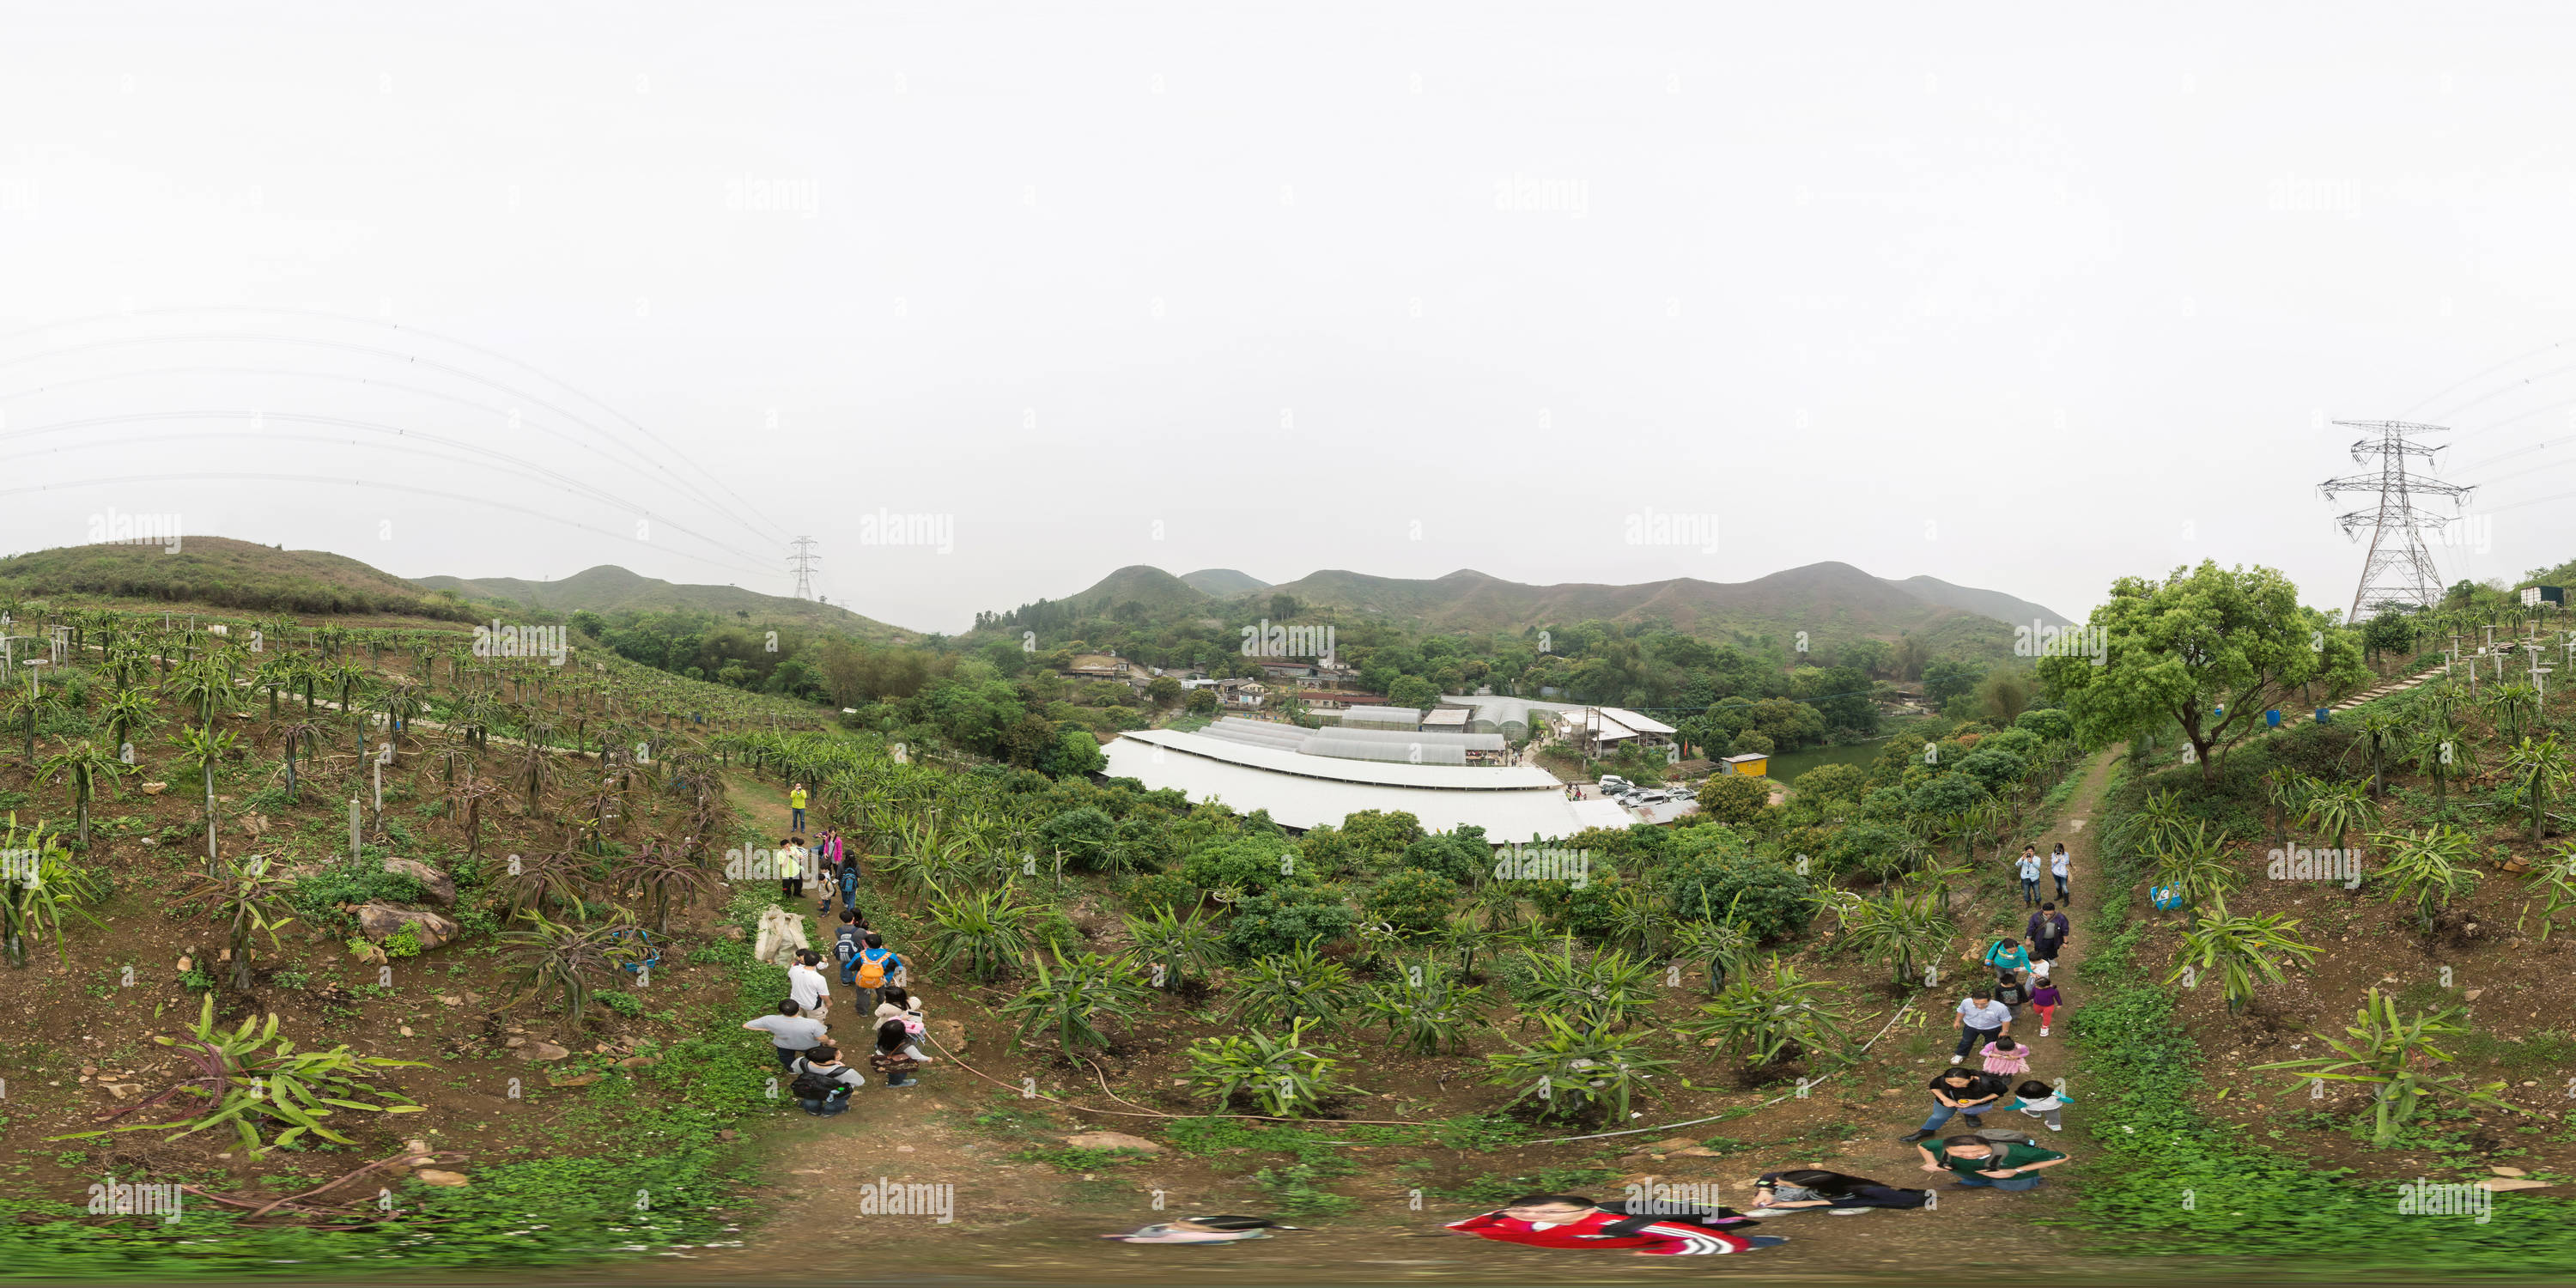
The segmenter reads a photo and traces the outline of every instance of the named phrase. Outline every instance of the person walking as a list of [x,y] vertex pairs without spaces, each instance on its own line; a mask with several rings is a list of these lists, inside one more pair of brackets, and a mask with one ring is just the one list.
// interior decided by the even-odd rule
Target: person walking
[[2015,1087],[2015,1100],[2008,1106],[2028,1116],[2040,1119],[2051,1131],[2063,1131],[2062,1109],[2072,1101],[2072,1096],[2044,1082],[2034,1079],[2021,1082]]
[[881,935],[871,932],[864,936],[863,947],[857,957],[855,972],[856,1003],[860,1014],[872,1014],[882,1001],[880,991],[895,980],[905,965],[900,957],[884,947]]
[[792,783],[789,795],[789,803],[792,814],[791,831],[801,832],[805,830],[808,795],[805,786],[800,782]]
[[918,1045],[920,1034],[903,1018],[891,1018],[879,1023],[875,1033],[875,1048],[870,1057],[871,1066],[886,1075],[888,1088],[915,1086],[914,1069],[933,1061]]
[[2050,871],[2053,877],[2057,901],[2064,902],[2069,900],[2069,880],[2071,873],[2071,859],[2063,842],[2057,842],[2049,859]]
[[2026,844],[2017,864],[2024,906],[2037,906],[2041,901],[2039,895],[2039,880],[2042,868],[2042,862],[2033,846]]
[[820,1021],[803,1016],[799,1004],[791,999],[779,1002],[777,1014],[762,1016],[744,1023],[742,1029],[771,1033],[773,1053],[783,1068],[792,1067],[796,1059],[828,1041],[828,1032]]
[[2053,980],[2044,975],[2037,978],[2031,994],[2031,1003],[2037,1008],[2040,1019],[2039,1036],[2048,1036],[2054,1012],[2062,1001],[2062,994]]
[[1765,1173],[1756,1180],[1749,1217],[1769,1217],[1819,1208],[1834,1216],[1860,1215],[1877,1208],[1915,1209],[1927,1205],[1930,1191],[1890,1187],[1874,1180],[1818,1169],[1798,1169]]
[[2013,1010],[2015,1017],[2019,1018],[2019,1009],[2031,999],[2031,987],[2022,982],[2018,975],[2008,971],[1998,973],[1994,987],[1995,1000]]
[[864,1075],[840,1061],[838,1049],[827,1043],[813,1048],[790,1063],[789,1070],[795,1075],[789,1089],[809,1116],[826,1117],[845,1111],[851,1091],[864,1084]]
[[[832,951],[833,959],[839,963],[841,981],[845,988],[856,989],[855,974],[858,956],[864,949],[866,928],[859,923],[854,912],[844,911],[839,917],[840,925],[836,928]],[[862,1006],[859,1011],[864,1015],[869,1008]]]
[[2031,1049],[2007,1035],[1999,1037],[1983,1047],[1984,1062],[1983,1069],[1985,1073],[2003,1076],[2028,1073],[2028,1057]]
[[2013,1020],[2012,1009],[1994,1000],[1992,988],[1980,987],[1971,992],[1970,997],[1959,1004],[1957,1014],[1960,1037],[1950,1064],[1960,1064],[1970,1052],[1981,1050],[1984,1044],[2008,1032]]
[[2053,901],[2041,903],[2039,910],[2031,915],[2025,929],[2029,943],[2028,956],[2034,960],[2054,962],[2062,949],[2070,929],[2070,922]]
[[787,970],[791,995],[805,1014],[828,1026],[828,988],[824,977],[816,968],[821,962],[821,955],[809,949],[797,952],[796,963]]
[[1998,1106],[2008,1091],[2008,1082],[2000,1076],[1954,1067],[1942,1071],[1927,1084],[1936,1103],[1924,1124],[1899,1143],[1914,1144],[1930,1139],[1955,1115],[1966,1116],[1972,1129],[1981,1125],[1983,1113]]
[[2066,1161],[2067,1155],[2022,1142],[1993,1142],[1977,1136],[1956,1136],[1928,1145],[1916,1145],[1924,1160],[1922,1170],[1933,1174],[1947,1170],[1956,1174],[1955,1187],[2026,1191],[2037,1187],[2044,1179],[2038,1172]]
[[2018,973],[2030,970],[2030,956],[2019,940],[2006,937],[1991,946],[1984,960],[1986,965],[2000,973],[2007,972]]
[[780,880],[782,898],[801,899],[811,856],[797,837],[781,838],[776,855],[777,870]]

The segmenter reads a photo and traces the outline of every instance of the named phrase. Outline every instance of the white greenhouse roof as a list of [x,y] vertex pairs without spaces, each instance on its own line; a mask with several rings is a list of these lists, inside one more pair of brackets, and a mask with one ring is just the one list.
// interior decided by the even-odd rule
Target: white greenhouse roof
[[[1135,778],[1152,790],[1177,789],[1194,801],[1217,799],[1237,811],[1265,810],[1281,825],[1300,828],[1340,824],[1351,813],[1369,809],[1412,812],[1427,830],[1444,831],[1475,824],[1495,843],[1565,838],[1589,826],[1622,826],[1632,821],[1615,803],[1565,800],[1563,785],[1545,771],[1528,767],[1484,767],[1395,764],[1309,756],[1161,730],[1127,732],[1105,748],[1108,776]],[[1618,816],[1615,821],[1595,807],[1604,805]]]

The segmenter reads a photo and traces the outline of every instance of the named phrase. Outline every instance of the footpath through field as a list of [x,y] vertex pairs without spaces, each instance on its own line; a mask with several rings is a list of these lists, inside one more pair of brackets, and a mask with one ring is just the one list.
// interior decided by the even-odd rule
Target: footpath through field
[[[917,1087],[890,1091],[873,1076],[846,1113],[824,1121],[787,1113],[764,1125],[766,1221],[741,1246],[615,1268],[615,1279],[707,1282],[892,1273],[908,1281],[955,1283],[1386,1283],[1428,1279],[1532,1283],[1663,1282],[1677,1274],[1749,1276],[1764,1280],[2015,1276],[2038,1280],[2149,1277],[2153,1268],[2081,1258],[2077,1235],[2049,1222],[2068,1216],[2091,1159],[2081,1082],[2060,1134],[2017,1114],[1992,1116],[2072,1155],[2036,1192],[1942,1189],[1939,1210],[1835,1218],[1818,1213],[1775,1218],[1763,1229],[1792,1241],[1738,1258],[1654,1258],[1533,1249],[1444,1235],[1438,1226],[1464,1214],[1410,1210],[1403,1175],[1369,1172],[1340,1187],[1364,1202],[1355,1214],[1261,1241],[1217,1247],[1129,1246],[1097,1236],[1187,1212],[1264,1212],[1261,1196],[1239,1186],[1191,1186],[1172,1155],[1082,1178],[1009,1158],[1011,1150],[966,1123],[995,1089],[945,1061],[926,1068]],[[1829,1161],[1783,1156],[1729,1158],[1715,1175],[1733,1204],[1754,1171],[1817,1164],[1901,1186],[1946,1186],[1949,1178],[1922,1173],[1914,1149],[1899,1142],[1930,1108],[1926,1081],[1947,1061],[1947,1040],[1925,1061],[1890,1042],[1831,1092],[1868,1126]],[[2068,843],[2077,905],[2099,906],[2096,820],[2114,760],[2108,752],[2088,762],[2053,828],[2033,841]],[[2053,1078],[2071,1066],[2066,1021],[2086,1000],[2079,969],[2093,936],[2079,916],[2057,971],[2068,996],[2047,1039],[2028,1026],[2035,1072]],[[952,1184],[955,1220],[862,1215],[863,1189],[883,1181]],[[733,799],[766,834],[787,835],[784,791],[736,774]],[[1528,1168],[1597,1165],[1597,1142],[1511,1152],[1513,1162]],[[1120,1130],[1152,1138],[1154,1124],[1057,1112],[1077,1130]],[[840,994],[829,1024],[855,1060],[866,1039]],[[1954,989],[1925,995],[1931,1033],[1948,1025]],[[968,1060],[984,1067],[1000,1036],[983,1025]],[[937,980],[920,980],[929,1015],[939,1019],[946,999]],[[1149,1193],[1170,1186],[1165,1212],[1151,1210]],[[611,1277],[605,1270],[564,1274],[567,1282]],[[1988,941],[1980,932],[1965,945],[1980,955]]]

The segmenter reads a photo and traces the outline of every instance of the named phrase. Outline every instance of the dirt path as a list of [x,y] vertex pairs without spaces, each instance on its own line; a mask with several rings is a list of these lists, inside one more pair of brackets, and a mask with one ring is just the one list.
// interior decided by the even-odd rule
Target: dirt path
[[[1234,1181],[1211,1182],[1205,1168],[1170,1154],[1085,1176],[1009,1157],[1023,1147],[972,1125],[973,1114],[994,1108],[997,1088],[950,1064],[931,1065],[916,1088],[886,1089],[873,1076],[845,1114],[824,1121],[787,1113],[757,1129],[768,1155],[767,1219],[741,1249],[710,1249],[615,1271],[615,1279],[705,1282],[899,1267],[905,1278],[948,1283],[1097,1282],[1381,1283],[1446,1278],[1542,1283],[1660,1281],[1677,1274],[1756,1273],[1771,1279],[1835,1279],[2012,1270],[2057,1278],[2139,1277],[2135,1266],[2082,1259],[2072,1236],[2047,1221],[2069,1214],[2087,1156],[2081,1087],[2062,1134],[2016,1115],[1995,1115],[1995,1126],[2021,1127],[2074,1157],[2034,1193],[1941,1189],[1937,1211],[1779,1217],[1764,1229],[1791,1240],[1741,1263],[1539,1251],[1444,1234],[1438,1225],[1465,1213],[1412,1208],[1404,1175],[1371,1170],[1339,1188],[1363,1200],[1360,1210],[1309,1229],[1230,1247],[1138,1247],[1100,1241],[1099,1235],[1186,1211],[1262,1211],[1264,1204]],[[1817,1160],[1774,1149],[1760,1157],[1734,1156],[1671,1180],[1714,1180],[1740,1205],[1743,1181],[1756,1171],[1816,1164],[1905,1186],[1947,1184],[1918,1170],[1919,1157],[1898,1139],[1919,1123],[1930,1102],[1923,1085],[1947,1060],[1951,993],[1921,998],[1932,1010],[1924,1029],[1893,1032],[1827,1094],[1765,1113],[1794,1114],[1802,1102],[1816,1114],[1866,1121],[1865,1129]],[[2110,780],[2111,755],[2093,759],[2053,825],[2026,836],[2044,851],[2057,839],[2067,842],[2078,906],[2098,904],[2095,817]],[[2053,1078],[2070,1066],[2065,1023],[2084,995],[2075,980],[2091,936],[2080,916],[2058,965],[2069,996],[2048,1039],[2029,1026],[2035,1075]],[[863,1214],[870,1188],[884,1182],[949,1185],[954,1217]],[[734,798],[760,828],[785,835],[784,790],[737,777]],[[1523,1167],[1586,1165],[1599,1146],[1556,1146],[1497,1156]],[[1135,1123],[1054,1111],[1071,1130],[1154,1131]],[[981,1068],[1000,1059],[981,1030],[967,1060]],[[922,988],[934,1019],[942,1006],[936,984]],[[838,994],[833,1022],[840,1034],[848,994]],[[563,1277],[606,1280],[607,1271]]]

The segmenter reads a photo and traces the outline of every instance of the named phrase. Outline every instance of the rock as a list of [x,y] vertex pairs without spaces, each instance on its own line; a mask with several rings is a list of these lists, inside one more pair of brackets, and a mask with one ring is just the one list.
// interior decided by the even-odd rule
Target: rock
[[1113,1131],[1097,1131],[1073,1135],[1066,1139],[1067,1146],[1078,1149],[1107,1150],[1123,1149],[1155,1154],[1163,1152],[1164,1147],[1157,1143],[1129,1134]]
[[417,1173],[417,1179],[427,1185],[453,1187],[465,1186],[470,1183],[469,1178],[459,1173],[435,1169],[423,1169]]
[[716,1135],[720,1142],[730,1142],[739,1139],[739,1131],[732,1129],[720,1129]]
[[579,1087],[593,1084],[601,1081],[601,1075],[591,1074],[571,1078],[555,1079],[550,1079],[550,1085],[560,1087]]
[[516,1053],[519,1059],[532,1062],[548,1062],[567,1058],[571,1053],[567,1048],[553,1043],[540,1040],[519,1049]]
[[434,1152],[428,1143],[422,1139],[412,1139],[405,1142],[407,1151],[414,1156],[426,1156]]
[[124,1100],[140,1095],[144,1089],[140,1084],[128,1083],[108,1083],[103,1085],[117,1100]]
[[415,1037],[416,1035],[411,1027],[402,1025],[399,1029],[401,1036],[408,1038]]
[[2495,1165],[2490,1167],[2490,1173],[2502,1177],[2519,1178],[2528,1176],[2528,1172],[2523,1169],[2509,1166]]
[[1887,1088],[1882,1090],[1878,1093],[1881,1098],[1896,1097],[1903,1094],[1903,1089],[1899,1088]]
[[384,871],[410,877],[421,885],[429,901],[439,907],[446,908],[455,906],[457,894],[452,877],[440,870],[415,860],[389,856],[383,862]]
[[1694,1137],[1678,1136],[1653,1143],[1643,1147],[1645,1151],[1655,1153],[1669,1153],[1696,1146],[1698,1142]]
[[955,1019],[930,1020],[925,1027],[929,1037],[948,1055],[959,1055],[968,1052],[968,1040],[964,1023]]
[[743,928],[736,926],[725,926],[719,932],[720,936],[731,941],[740,942],[745,938]]
[[155,837],[145,836],[138,839],[138,844],[145,847],[152,847],[158,844]]
[[[140,785],[142,790],[147,795],[156,796],[166,790],[167,784],[163,782],[147,782]],[[146,838],[143,844],[152,844],[151,838]]]
[[463,1005],[463,999],[459,996],[442,994],[437,997],[438,1002],[451,1007]]
[[527,1038],[514,1036],[505,1040],[505,1046],[513,1049],[524,1047],[527,1043]]
[[2497,1177],[2484,1179],[2472,1183],[2477,1187],[2493,1192],[2506,1192],[2551,1187],[2550,1183],[2524,1178],[2507,1178]]
[[617,1061],[617,1067],[628,1069],[650,1068],[659,1062],[655,1058],[644,1056],[632,1056]]
[[2463,996],[2466,1001],[2474,1003],[2479,999],[2483,992],[2483,987],[2464,990]]
[[1702,1146],[1695,1145],[1670,1152],[1672,1157],[1704,1157],[1709,1158],[1720,1157],[1717,1151]]
[[436,948],[455,938],[459,931],[458,923],[435,912],[372,901],[358,908],[355,914],[365,938],[378,943],[408,928],[424,949]]

